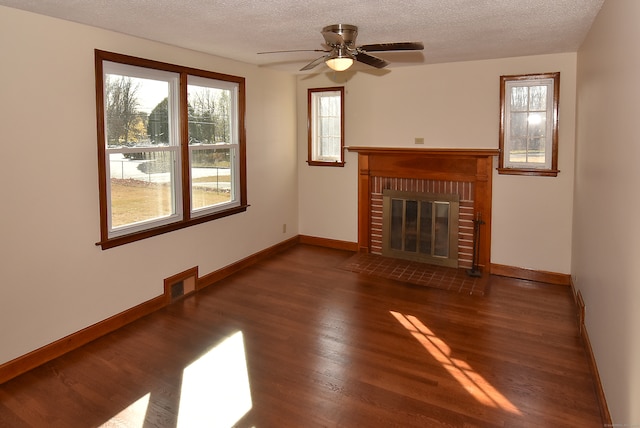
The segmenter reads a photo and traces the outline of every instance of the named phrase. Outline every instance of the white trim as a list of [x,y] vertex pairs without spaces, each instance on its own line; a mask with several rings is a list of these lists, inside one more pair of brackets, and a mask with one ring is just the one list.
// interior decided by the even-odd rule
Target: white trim
[[[554,112],[553,98],[554,94],[554,79],[510,80],[505,82],[505,98],[504,102],[505,106],[504,147],[504,167],[518,169],[533,169],[550,170],[552,167],[553,145],[553,134]],[[546,86],[546,111],[544,111],[546,118],[544,157],[544,163],[540,162],[520,162],[510,161],[510,156],[512,143],[511,138],[511,95],[512,89],[519,87],[532,87],[535,86]],[[527,114],[532,114],[528,109]]]

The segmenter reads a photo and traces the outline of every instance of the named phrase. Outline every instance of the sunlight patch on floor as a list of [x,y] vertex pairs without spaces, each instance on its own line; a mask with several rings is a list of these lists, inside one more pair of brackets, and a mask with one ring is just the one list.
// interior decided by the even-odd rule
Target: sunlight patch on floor
[[150,393],[148,393],[127,407],[104,424],[100,426],[100,428],[131,427],[143,427],[148,407],[150,397]]
[[415,316],[406,315],[393,311],[389,311],[400,323],[403,327],[407,329],[432,356],[438,362],[452,375],[468,393],[481,403],[488,406],[496,408],[500,408],[511,413],[521,415],[520,411],[511,402],[492,386],[489,382],[476,372],[464,361],[451,357],[451,349],[444,341],[439,338]]
[[[243,335],[240,330],[225,339],[183,370],[181,390],[179,394],[180,400],[176,428],[196,428],[200,427],[215,428],[228,428],[233,426],[251,410],[252,404]],[[99,428],[141,428],[145,426],[150,401],[153,401],[152,393],[148,393],[103,424]]]
[[251,394],[242,332],[239,331],[226,339],[190,365],[184,369],[177,427],[181,428],[214,427],[227,428],[233,426],[252,408]]

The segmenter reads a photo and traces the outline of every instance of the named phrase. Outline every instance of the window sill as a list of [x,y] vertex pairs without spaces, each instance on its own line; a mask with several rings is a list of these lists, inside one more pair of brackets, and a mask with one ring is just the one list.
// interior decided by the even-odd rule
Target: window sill
[[205,216],[197,217],[184,221],[177,222],[138,232],[120,236],[104,239],[94,244],[101,247],[104,250],[116,247],[173,231],[185,228],[217,219],[246,211],[249,205],[242,205],[237,207],[232,208]]
[[340,162],[341,161],[310,161],[308,160],[307,162],[309,166],[323,166],[338,167],[342,167],[346,164],[345,163],[344,161]]
[[541,169],[511,168],[497,168],[499,174],[510,175],[540,176],[556,177],[560,171],[558,170]]

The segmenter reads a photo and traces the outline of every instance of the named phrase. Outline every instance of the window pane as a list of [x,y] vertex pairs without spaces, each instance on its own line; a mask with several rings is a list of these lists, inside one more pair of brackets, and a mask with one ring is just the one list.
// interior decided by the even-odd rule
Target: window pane
[[529,110],[534,111],[544,111],[548,108],[546,107],[547,93],[547,86],[533,86],[529,88]]
[[339,101],[339,92],[335,91],[323,93],[319,98],[320,104],[320,110],[319,114],[324,117],[329,116],[335,116],[339,114],[339,109],[340,105],[335,101]]
[[526,111],[528,106],[528,98],[529,96],[528,87],[513,87],[511,91],[511,111]]
[[516,163],[522,162],[526,162],[527,137],[520,137],[518,138],[512,138],[510,146],[508,154],[507,152],[509,162]]
[[200,86],[189,84],[188,91],[189,144],[208,144],[224,142],[231,143],[231,127],[232,95],[231,90],[209,87]]
[[106,143],[108,147],[127,146],[138,146],[144,144],[168,144],[170,139],[168,105],[169,83],[164,81],[133,77],[116,74],[105,74],[105,103]]
[[529,162],[545,164],[545,160],[546,146],[545,148],[547,126],[546,125],[546,113],[531,113],[529,116],[529,139],[528,156],[527,161]]
[[175,160],[175,151],[166,151],[113,153],[109,154],[110,174],[111,228],[115,229],[141,222],[159,219],[176,215],[176,199],[174,194]]
[[537,137],[529,139],[529,146],[527,152],[527,162],[538,163],[545,164],[545,145],[546,139],[542,137]]
[[196,210],[231,201],[232,189],[231,148],[218,149],[214,148],[191,149],[191,174],[192,188],[191,192],[192,210]]
[[528,133],[532,136],[537,137],[541,136],[545,136],[546,132],[546,113],[529,113],[527,118],[527,122],[529,127]]
[[510,162],[526,162],[527,141],[528,125],[527,119],[529,115],[525,112],[520,113],[511,113],[510,132],[510,142],[508,154],[508,158]]
[[525,111],[524,113],[511,113],[510,133],[512,138],[515,137],[520,137],[527,136],[528,130],[528,115]]

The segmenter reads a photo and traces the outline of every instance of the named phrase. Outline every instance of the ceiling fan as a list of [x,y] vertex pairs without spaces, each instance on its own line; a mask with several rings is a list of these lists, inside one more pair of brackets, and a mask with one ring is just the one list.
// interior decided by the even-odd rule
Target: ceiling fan
[[383,68],[390,64],[389,62],[381,58],[369,54],[368,52],[397,51],[408,50],[423,50],[424,46],[422,42],[399,42],[372,44],[356,46],[356,39],[358,32],[358,27],[354,25],[344,24],[335,24],[323,28],[321,32],[324,38],[327,49],[277,51],[265,52],[261,52],[258,54],[265,54],[287,52],[300,52],[304,51],[325,52],[325,55],[318,58],[303,67],[300,71],[304,71],[309,70],[324,62],[332,69],[336,71],[343,71],[349,68],[356,61],[378,68]]

